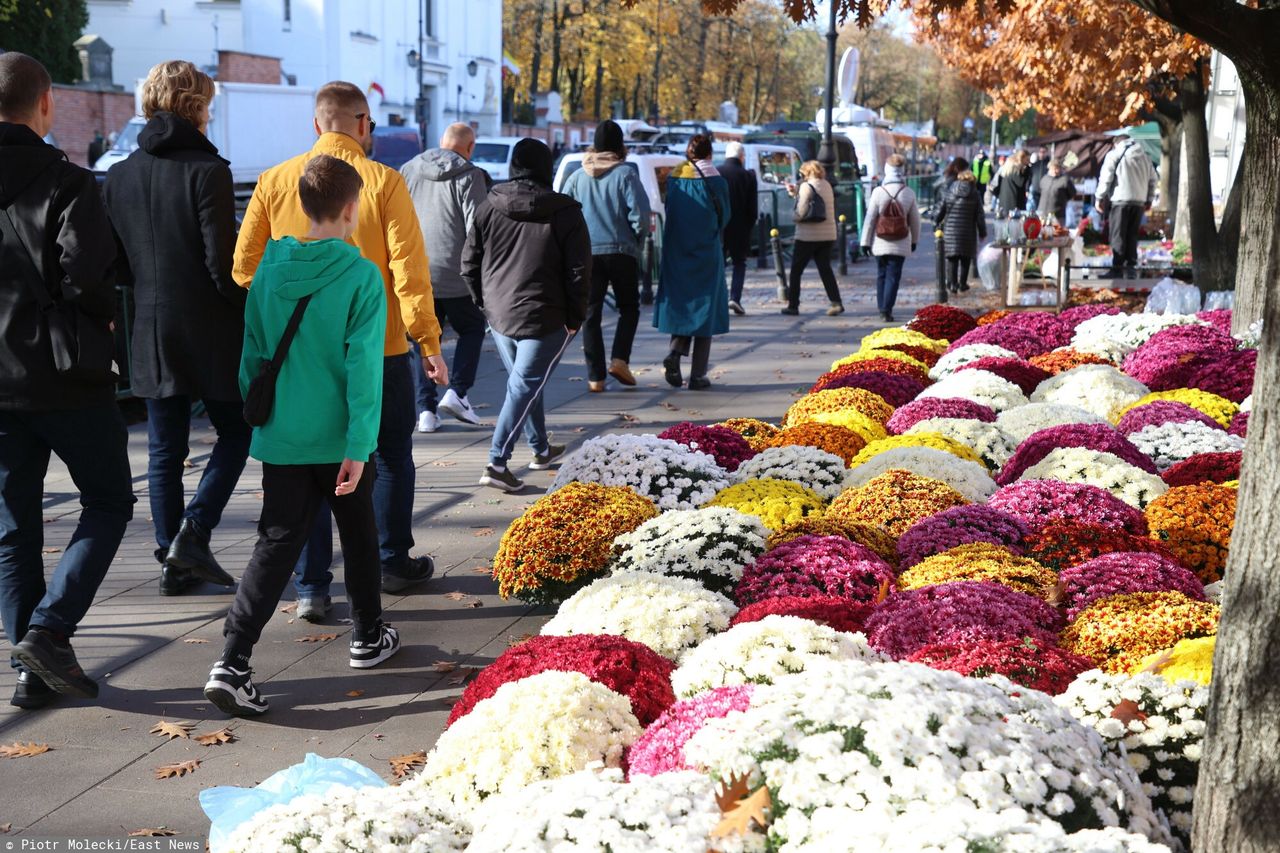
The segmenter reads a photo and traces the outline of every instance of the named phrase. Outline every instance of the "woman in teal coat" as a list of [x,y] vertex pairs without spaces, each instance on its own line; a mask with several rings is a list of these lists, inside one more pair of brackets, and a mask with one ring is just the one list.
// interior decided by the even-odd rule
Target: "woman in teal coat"
[[711,387],[707,374],[712,336],[729,332],[728,296],[724,278],[724,253],[721,236],[730,214],[728,184],[711,163],[712,147],[709,137],[697,135],[691,139],[686,150],[687,161],[672,171],[666,183],[666,211],[660,284],[655,302],[653,324],[659,331],[672,335],[670,352],[663,362],[666,380],[674,387],[682,386],[681,357],[691,354],[690,390],[699,390]]

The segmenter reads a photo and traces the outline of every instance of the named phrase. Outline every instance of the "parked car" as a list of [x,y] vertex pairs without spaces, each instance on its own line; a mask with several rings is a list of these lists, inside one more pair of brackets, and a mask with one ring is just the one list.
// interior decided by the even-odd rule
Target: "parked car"
[[515,145],[520,141],[521,137],[478,137],[471,161],[486,171],[495,182],[505,181],[509,179],[511,159]]
[[[861,186],[861,176],[859,154],[851,140],[838,131],[833,131],[833,141],[836,147],[837,174],[829,177],[835,196],[835,215],[843,214],[852,222],[859,222],[859,196],[865,194]],[[789,146],[797,151],[801,162],[818,159],[823,134],[815,130],[796,129],[806,127],[805,123],[790,122],[767,125],[764,130],[747,135],[745,142],[752,144],[770,144],[774,146]]]
[[[661,215],[665,214],[666,181],[671,171],[685,161],[685,157],[668,154],[631,154],[620,168],[632,168],[637,170],[646,192],[651,210]],[[582,168],[584,153],[571,153],[561,158],[552,187],[557,191],[561,191],[570,175]]]
[[389,167],[397,170],[422,151],[421,139],[416,128],[400,126],[390,127],[378,126],[374,131],[372,159]]

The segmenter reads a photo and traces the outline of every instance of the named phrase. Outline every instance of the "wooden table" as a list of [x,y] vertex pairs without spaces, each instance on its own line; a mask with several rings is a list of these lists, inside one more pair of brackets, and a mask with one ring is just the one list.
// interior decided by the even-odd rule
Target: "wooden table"
[[1060,250],[1060,256],[1056,279],[1056,306],[1059,310],[1066,306],[1070,279],[1070,257],[1063,251],[1071,247],[1073,240],[1069,234],[1064,236],[1026,241],[1020,244],[1002,245],[994,244],[1002,252],[1000,274],[1005,290],[1005,305],[1010,308],[1023,307],[1020,300],[1020,294],[1024,281],[1026,266],[1034,253]]

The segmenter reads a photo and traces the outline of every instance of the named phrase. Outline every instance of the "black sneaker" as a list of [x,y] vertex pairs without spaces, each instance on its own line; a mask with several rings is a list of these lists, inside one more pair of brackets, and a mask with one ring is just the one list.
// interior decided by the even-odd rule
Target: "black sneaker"
[[78,662],[69,641],[57,639],[48,632],[33,628],[13,649],[11,655],[25,668],[36,675],[51,689],[58,693],[83,698],[96,698],[99,692],[98,683],[87,676]]
[[367,638],[356,638],[354,634],[350,644],[350,667],[362,669],[374,667],[391,657],[400,650],[400,641],[398,631],[389,624],[380,623],[375,633]]
[[740,302],[735,300],[729,300],[728,306],[735,315],[743,316],[747,313]]
[[429,580],[434,574],[435,567],[432,558],[428,556],[409,557],[400,568],[394,572],[388,569],[384,569],[382,575],[382,588],[384,592],[397,593]]
[[332,609],[332,600],[330,595],[322,596],[304,596],[298,598],[296,612],[298,618],[310,623],[320,623]]
[[680,365],[681,357],[679,353],[671,352],[663,359],[664,376],[667,382],[673,387],[680,388],[683,383],[683,378]]
[[492,487],[511,493],[520,491],[524,486],[523,481],[516,477],[509,468],[499,472],[491,466],[487,466],[479,481],[480,485]]
[[545,470],[551,468],[563,456],[567,449],[565,445],[557,445],[551,444],[548,448],[547,452],[542,454],[536,454],[528,467],[532,470]]
[[19,708],[27,710],[39,709],[48,705],[59,695],[36,675],[21,669],[18,674],[17,682],[10,704]]
[[799,316],[799,309],[795,307],[788,306],[781,309],[779,314],[790,316]]
[[220,710],[232,716],[256,716],[264,713],[270,708],[268,703],[251,681],[252,669],[240,670],[220,660],[211,669],[208,680],[204,688],[204,696]]
[[689,380],[688,386],[690,390],[706,390],[711,388],[712,384],[708,377],[694,377]]
[[199,579],[221,586],[235,586],[235,579],[219,565],[209,547],[209,533],[200,528],[193,518],[183,519],[179,532],[172,543],[165,559],[166,565],[189,571]]
[[161,568],[161,578],[159,584],[159,591],[162,596],[176,596],[188,593],[200,584],[201,580],[188,571],[166,564]]

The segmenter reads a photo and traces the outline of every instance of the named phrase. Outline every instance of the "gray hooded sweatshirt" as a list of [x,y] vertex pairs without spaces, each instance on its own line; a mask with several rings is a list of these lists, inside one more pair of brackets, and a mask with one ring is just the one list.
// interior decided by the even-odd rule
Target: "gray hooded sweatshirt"
[[429,261],[432,287],[435,298],[469,297],[469,291],[460,273],[462,252],[469,231],[473,225],[477,208],[486,197],[488,188],[485,172],[452,150],[436,148],[426,151],[404,164],[401,173],[406,182],[417,214]]

